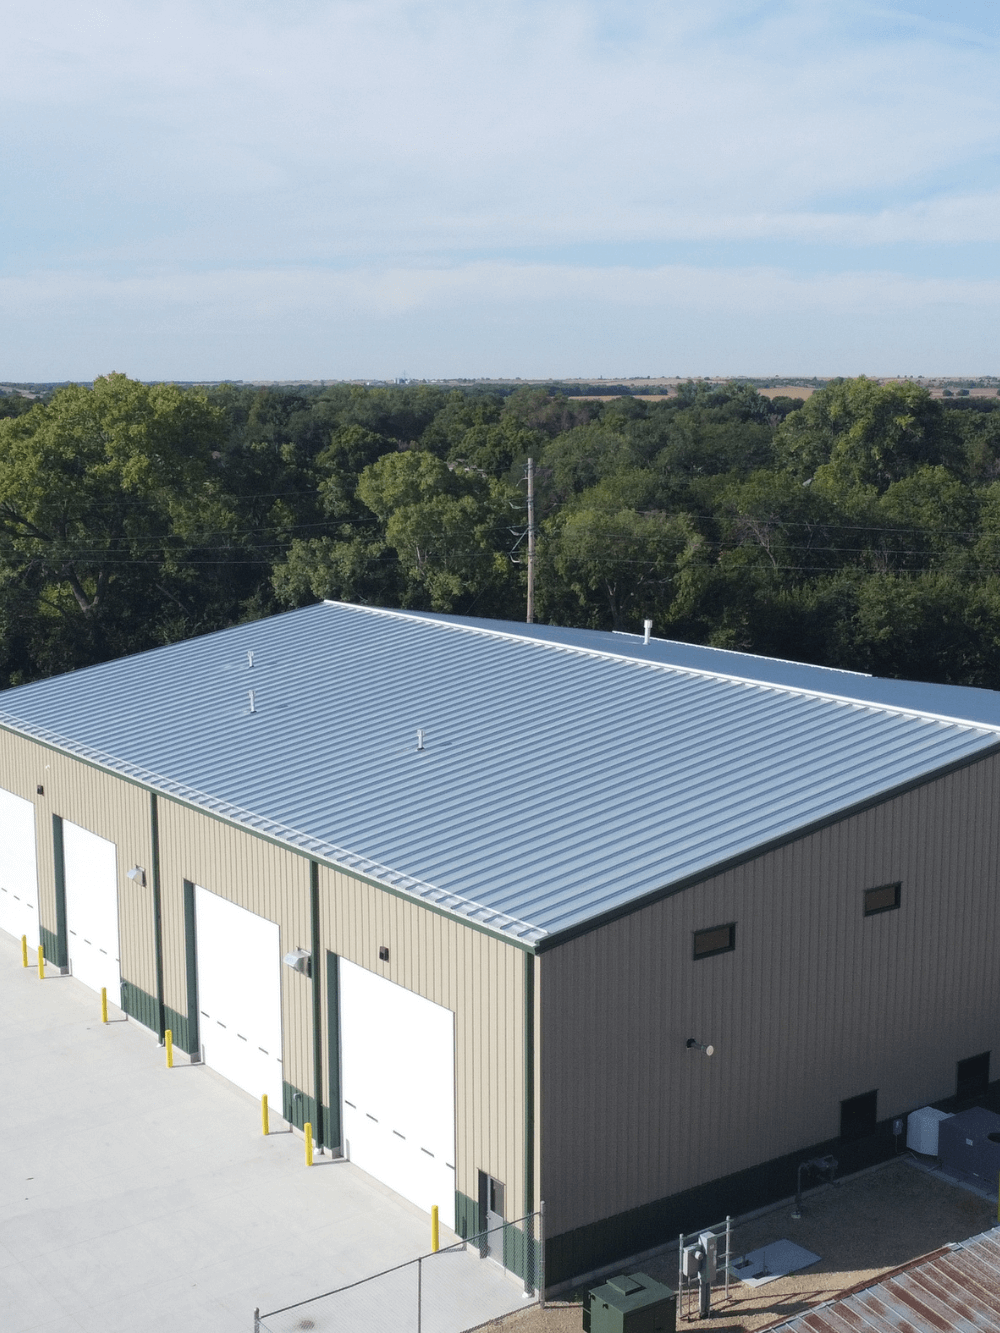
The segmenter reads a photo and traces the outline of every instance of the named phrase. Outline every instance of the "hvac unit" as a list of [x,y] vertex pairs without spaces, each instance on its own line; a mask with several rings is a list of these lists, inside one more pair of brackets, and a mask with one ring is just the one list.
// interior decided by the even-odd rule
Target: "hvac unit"
[[582,1327],[585,1333],[676,1333],[676,1296],[671,1288],[641,1273],[613,1277],[605,1284],[588,1292],[585,1296]]
[[1000,1175],[1000,1115],[982,1108],[974,1108],[955,1115],[940,1123],[938,1153],[943,1171],[994,1192]]
[[909,1150],[925,1155],[937,1156],[939,1148],[939,1126],[941,1121],[950,1118],[950,1114],[928,1106],[910,1113],[907,1119],[907,1134],[906,1145]]

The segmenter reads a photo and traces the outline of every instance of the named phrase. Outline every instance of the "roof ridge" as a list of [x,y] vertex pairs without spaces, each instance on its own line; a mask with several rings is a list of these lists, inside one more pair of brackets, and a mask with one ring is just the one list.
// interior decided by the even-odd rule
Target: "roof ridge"
[[[428,625],[453,632],[477,635],[564,652],[609,660],[626,662],[643,667],[759,688],[799,697],[814,698],[833,703],[846,704],[878,713],[917,718],[972,730],[1000,734],[1000,724],[976,721],[966,717],[943,714],[908,706],[874,701],[829,691],[777,682],[686,665],[649,661],[623,654],[582,645],[563,643],[542,638],[490,629],[480,625],[465,625],[449,620],[434,619],[429,613],[413,615],[403,610],[375,607],[324,599],[323,605],[367,614],[408,620],[416,624]],[[861,676],[866,680],[878,679],[870,676]]]

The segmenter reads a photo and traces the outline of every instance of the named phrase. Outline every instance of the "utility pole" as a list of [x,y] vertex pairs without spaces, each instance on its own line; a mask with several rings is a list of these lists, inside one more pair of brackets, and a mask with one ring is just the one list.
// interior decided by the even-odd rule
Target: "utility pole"
[[527,605],[526,624],[534,623],[534,588],[535,566],[535,519],[534,496],[534,470],[533,459],[529,457],[527,461],[527,509],[528,519],[527,542]]

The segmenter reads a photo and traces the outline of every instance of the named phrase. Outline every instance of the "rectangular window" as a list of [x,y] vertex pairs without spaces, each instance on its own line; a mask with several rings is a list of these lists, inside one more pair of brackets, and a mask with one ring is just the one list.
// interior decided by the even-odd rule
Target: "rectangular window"
[[693,956],[695,960],[735,950],[735,922],[710,928],[694,932]]
[[865,890],[864,897],[864,916],[870,916],[897,909],[900,905],[901,883],[898,882]]
[[981,1095],[987,1091],[989,1083],[990,1053],[989,1051],[957,1062],[956,1096],[963,1100]]
[[877,1089],[841,1102],[840,1134],[843,1139],[858,1139],[875,1133],[877,1122]]

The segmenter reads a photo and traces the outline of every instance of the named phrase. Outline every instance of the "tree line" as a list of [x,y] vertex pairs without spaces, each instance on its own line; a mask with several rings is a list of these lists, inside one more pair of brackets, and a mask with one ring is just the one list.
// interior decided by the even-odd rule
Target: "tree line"
[[541,389],[336,386],[313,390],[148,385],[114,374],[34,400],[0,397],[0,685],[17,684],[327,598],[513,620],[525,618],[525,463],[534,459],[537,501],[536,618],[550,623],[638,631],[649,616],[658,635],[881,674],[1000,688],[1000,398],[959,397],[942,402],[912,383],[879,384],[863,378],[835,381],[806,400],[763,397],[750,386],[689,383],[665,401],[633,395],[603,402]]

